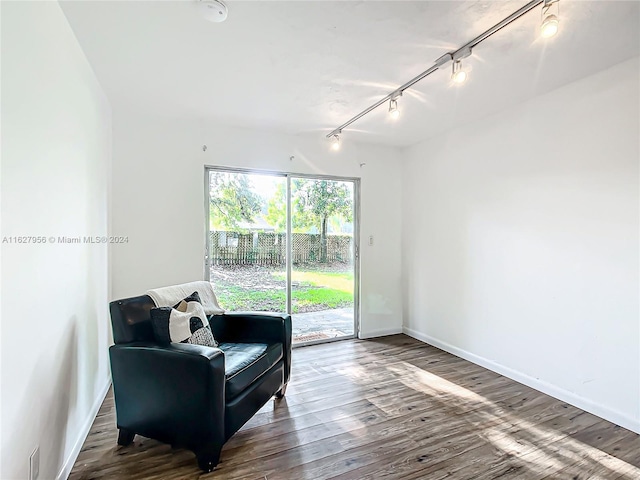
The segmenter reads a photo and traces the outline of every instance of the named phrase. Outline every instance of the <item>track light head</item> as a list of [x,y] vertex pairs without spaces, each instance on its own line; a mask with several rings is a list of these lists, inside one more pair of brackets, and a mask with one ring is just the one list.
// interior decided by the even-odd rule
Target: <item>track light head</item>
[[462,65],[461,60],[455,60],[452,65],[452,74],[451,78],[454,84],[462,84],[466,81],[468,76],[466,72],[462,69]]
[[541,24],[541,36],[544,38],[549,38],[557,34],[559,29],[559,0],[545,0],[541,12],[542,21]]
[[389,105],[389,113],[392,119],[396,120],[399,118],[400,112],[397,105],[397,100],[395,99],[391,99]]
[[541,25],[541,36],[545,38],[549,38],[557,34],[559,27],[559,20],[556,15],[550,14],[543,21]]
[[331,140],[331,149],[335,151],[337,151],[339,150],[341,146],[340,142],[340,138],[338,134],[334,134]]

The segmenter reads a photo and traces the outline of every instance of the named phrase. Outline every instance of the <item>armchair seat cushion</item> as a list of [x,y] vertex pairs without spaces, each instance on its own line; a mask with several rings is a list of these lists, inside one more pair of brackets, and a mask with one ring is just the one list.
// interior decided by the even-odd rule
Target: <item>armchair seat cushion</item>
[[266,372],[283,358],[283,347],[282,343],[274,343],[270,344],[260,343],[220,343],[218,347],[224,352],[225,358],[225,396],[227,401],[235,397],[242,392],[258,378]]

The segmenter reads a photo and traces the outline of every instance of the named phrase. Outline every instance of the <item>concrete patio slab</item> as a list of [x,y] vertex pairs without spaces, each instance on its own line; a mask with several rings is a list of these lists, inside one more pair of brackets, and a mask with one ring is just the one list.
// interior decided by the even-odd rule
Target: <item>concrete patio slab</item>
[[[314,312],[292,314],[292,321],[293,339],[294,343],[299,343],[314,334],[324,334],[320,338],[335,338],[341,336],[349,336],[354,334],[354,309],[351,307],[347,308],[333,309]],[[296,341],[296,337],[300,337],[300,340]]]

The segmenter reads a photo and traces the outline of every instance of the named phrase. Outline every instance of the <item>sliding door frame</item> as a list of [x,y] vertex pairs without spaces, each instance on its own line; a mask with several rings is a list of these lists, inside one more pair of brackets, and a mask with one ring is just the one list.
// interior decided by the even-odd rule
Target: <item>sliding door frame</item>
[[291,179],[296,178],[352,182],[354,187],[354,207],[353,211],[354,219],[353,245],[354,291],[354,334],[333,338],[300,343],[293,347],[300,347],[349,339],[358,338],[360,333],[360,177],[354,177],[308,174],[223,166],[209,165],[204,164],[204,202],[205,234],[204,279],[210,282],[210,202],[209,198],[210,186],[210,172],[214,171],[231,173],[254,174],[286,178],[286,215],[287,221],[286,280],[287,313],[291,314],[292,247],[290,237],[292,230],[291,191]]

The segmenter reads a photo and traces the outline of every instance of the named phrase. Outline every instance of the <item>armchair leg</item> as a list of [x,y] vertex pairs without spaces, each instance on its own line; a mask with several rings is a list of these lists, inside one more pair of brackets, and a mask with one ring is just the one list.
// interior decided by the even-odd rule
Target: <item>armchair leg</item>
[[213,471],[219,462],[222,446],[223,445],[218,446],[216,445],[210,444],[198,451],[196,454],[199,468],[207,473]]
[[129,429],[120,428],[119,431],[117,443],[122,446],[126,446],[130,445],[133,441],[135,436],[135,432],[128,430]]
[[280,399],[284,398],[287,389],[287,385],[289,384],[284,384],[282,388],[275,394],[276,398]]

